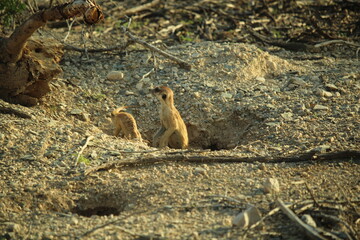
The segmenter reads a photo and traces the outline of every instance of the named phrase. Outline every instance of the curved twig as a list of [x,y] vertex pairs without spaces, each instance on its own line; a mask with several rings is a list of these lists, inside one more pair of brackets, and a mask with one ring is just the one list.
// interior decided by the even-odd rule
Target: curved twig
[[215,156],[193,155],[185,155],[187,154],[176,155],[168,156],[170,155],[155,156],[151,156],[145,157],[140,160],[126,159],[119,161],[119,160],[103,164],[86,170],[85,175],[101,170],[107,170],[115,168],[128,167],[150,166],[155,164],[168,163],[176,161],[179,162],[189,162],[201,164],[202,163],[237,163],[244,162],[251,163],[258,162],[269,163],[292,162],[322,161],[340,160],[351,159],[360,160],[360,151],[350,151],[330,152],[331,153],[318,154],[311,152],[293,156],[288,156],[272,157],[268,156],[252,157],[224,156]]

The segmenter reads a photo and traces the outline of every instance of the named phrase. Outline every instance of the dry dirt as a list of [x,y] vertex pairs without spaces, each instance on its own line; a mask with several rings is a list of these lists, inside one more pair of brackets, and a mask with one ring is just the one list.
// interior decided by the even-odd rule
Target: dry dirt
[[[360,237],[360,158],[353,158],[344,160],[318,161],[314,159],[298,162],[269,163],[251,162],[245,163],[167,162],[117,168],[85,174],[90,168],[114,161],[137,161],[141,163],[154,156],[165,158],[176,155],[230,156],[239,157],[278,156],[294,155],[311,151],[321,153],[360,149],[360,64],[353,47],[332,45],[318,53],[291,52],[275,47],[266,47],[242,43],[212,42],[187,43],[166,47],[159,41],[153,44],[191,63],[193,67],[190,71],[165,58],[136,45],[120,53],[82,54],[66,50],[61,62],[63,74],[51,83],[52,92],[44,98],[43,103],[32,108],[3,104],[17,109],[22,113],[0,111],[0,239],[306,239],[304,233],[281,211],[269,216],[256,228],[247,230],[232,226],[232,219],[250,204],[256,206],[264,216],[276,207],[276,199],[280,197],[285,203],[300,204],[294,207],[298,215],[311,214],[319,228],[332,233],[341,239]],[[149,92],[156,85],[167,85],[174,90],[176,106],[186,122],[189,131],[191,152],[148,147],[151,136],[159,126],[157,101]],[[128,109],[136,119],[144,142],[126,140],[112,136],[110,113],[117,106],[134,106]],[[280,192],[265,194],[263,184],[267,178],[277,178],[280,184]],[[75,27],[68,41],[73,43],[81,39],[81,26]],[[106,74],[115,70],[124,73],[124,79],[108,80]],[[64,38],[67,29],[51,30],[57,38]],[[78,154],[89,136],[93,137],[81,155],[76,166]],[[299,208],[310,203],[307,209]]]

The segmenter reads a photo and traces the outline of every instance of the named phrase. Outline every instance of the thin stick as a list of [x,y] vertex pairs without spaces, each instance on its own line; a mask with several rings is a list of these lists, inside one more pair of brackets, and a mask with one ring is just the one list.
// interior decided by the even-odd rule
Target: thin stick
[[90,141],[91,140],[95,137],[93,136],[89,136],[86,140],[85,144],[83,146],[79,152],[76,158],[75,165],[73,166],[77,166],[78,162],[79,159],[81,155],[89,143]]
[[[118,15],[115,16],[118,18],[120,18],[126,15],[132,15],[141,11],[143,11],[156,6],[157,5],[162,1],[160,0],[154,0],[154,1],[147,3],[143,5],[138,6],[128,9],[121,13],[120,12],[120,16]],[[110,10],[111,13],[115,13],[114,12],[119,10],[122,6],[118,6],[120,7],[116,7]]]
[[[86,232],[79,237],[77,238],[79,239],[83,238],[101,229],[106,228],[106,227],[116,223],[120,221],[122,221],[118,219],[113,221],[112,221],[95,227]],[[114,225],[113,227],[114,227],[124,232],[129,234],[130,235],[135,236],[139,236],[139,235],[134,233],[127,229],[123,228],[119,226]]]
[[325,41],[317,44],[313,46],[316,48],[322,47],[327,45],[341,43],[356,47],[360,47],[360,45],[358,44],[353,43],[348,41],[340,40],[328,40],[330,41]]
[[[360,159],[360,151],[350,151],[331,152],[317,155],[311,152],[293,156],[263,157],[250,157],[228,156],[214,156],[192,155],[183,154],[179,155],[173,155],[151,156],[145,157],[140,160],[129,159],[122,159],[122,161],[115,161],[103,164],[86,170],[84,175],[87,175],[93,172],[101,170],[107,170],[115,168],[128,167],[153,166],[151,165],[157,164],[168,163],[177,161],[178,162],[191,162],[199,164],[204,163],[239,163],[244,162],[251,163],[258,162],[269,163],[292,162],[297,162],[316,161],[346,160],[352,158]],[[190,151],[192,150],[184,150],[186,151]]]
[[[261,223],[267,218],[275,214],[280,211],[280,207],[277,207],[275,208],[270,211],[263,217],[257,222],[249,227],[246,231],[245,233],[246,233],[248,229],[252,229],[256,227]],[[294,206],[294,205],[306,203],[308,201],[303,201],[303,202],[291,204],[287,206]],[[309,205],[310,205],[311,208],[313,205],[313,203],[310,203],[312,204],[306,205],[309,209]]]
[[278,205],[283,212],[297,225],[302,229],[305,231],[309,238],[317,240],[325,240],[327,239],[322,236],[321,236],[317,229],[313,228],[310,226],[306,224],[292,211],[287,207],[281,199],[278,199],[277,202]]
[[76,18],[74,18],[69,24],[69,22],[67,19],[66,22],[68,27],[68,31],[66,35],[67,36],[65,36],[63,41],[66,42],[66,41],[69,36],[73,25],[76,20]]
[[152,51],[156,52],[176,62],[182,67],[188,70],[191,70],[191,64],[186,62],[183,60],[154,46],[135,36],[128,31],[124,28],[123,29],[124,31],[127,36],[133,41],[144,46]]
[[318,202],[315,197],[312,191],[307,183],[305,181],[305,185],[311,196],[314,201],[315,205],[318,206],[319,206]]

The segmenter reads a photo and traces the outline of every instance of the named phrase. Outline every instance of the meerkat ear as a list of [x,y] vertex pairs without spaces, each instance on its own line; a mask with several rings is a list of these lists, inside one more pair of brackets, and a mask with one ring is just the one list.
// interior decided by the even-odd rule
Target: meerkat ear
[[165,100],[167,96],[168,95],[164,94],[162,95],[162,99],[164,99]]

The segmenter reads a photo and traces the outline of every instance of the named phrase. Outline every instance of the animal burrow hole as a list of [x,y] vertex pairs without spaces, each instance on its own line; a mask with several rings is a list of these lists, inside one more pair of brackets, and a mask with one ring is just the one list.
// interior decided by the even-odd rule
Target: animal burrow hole
[[227,116],[222,118],[215,119],[211,121],[205,121],[201,124],[187,124],[190,146],[195,148],[208,149],[214,151],[226,149],[232,149],[239,145],[242,145],[252,141],[258,137],[261,126],[263,124],[263,120],[252,114],[242,114],[236,111]]
[[72,210],[72,212],[82,216],[89,217],[94,216],[105,216],[112,215],[116,216],[120,214],[124,210],[128,203],[127,199],[125,194],[117,193],[105,193],[100,192],[96,193],[92,193],[82,197],[77,201],[76,206]]

